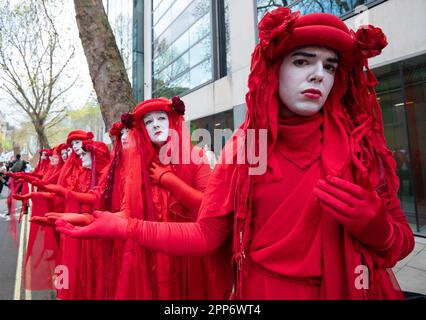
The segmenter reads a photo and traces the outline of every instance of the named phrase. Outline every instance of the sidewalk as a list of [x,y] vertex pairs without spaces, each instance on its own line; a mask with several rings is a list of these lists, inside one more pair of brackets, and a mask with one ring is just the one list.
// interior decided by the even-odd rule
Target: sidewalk
[[426,294],[426,238],[415,237],[416,242],[415,247],[409,256],[402,260],[397,263],[393,270],[403,291],[413,292],[417,293]]

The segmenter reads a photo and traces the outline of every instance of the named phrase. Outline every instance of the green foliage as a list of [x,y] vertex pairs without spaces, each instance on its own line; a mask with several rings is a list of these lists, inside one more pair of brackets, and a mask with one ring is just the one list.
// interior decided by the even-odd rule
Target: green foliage
[[12,149],[12,145],[10,141],[7,140],[5,136],[1,133],[0,134],[0,150],[10,150]]

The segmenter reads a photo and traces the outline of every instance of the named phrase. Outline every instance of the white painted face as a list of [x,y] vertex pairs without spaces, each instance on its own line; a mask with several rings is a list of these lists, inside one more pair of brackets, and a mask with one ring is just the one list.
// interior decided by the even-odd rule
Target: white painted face
[[335,75],[338,65],[338,55],[333,51],[323,47],[319,47],[307,46],[293,51],[284,58],[279,71],[279,95],[282,102],[292,113],[302,116],[311,116],[317,113],[324,105],[334,84]]
[[47,158],[46,153],[47,152],[42,152],[41,157],[42,160],[45,160]]
[[68,156],[68,150],[64,149],[62,149],[61,152],[61,156],[64,162],[67,160]]
[[71,156],[73,149],[70,147],[68,147],[67,150],[68,157]]
[[157,145],[163,145],[167,140],[169,129],[169,121],[167,113],[162,111],[152,111],[154,112],[147,113],[144,117],[143,122],[144,120],[145,127],[152,142]]
[[91,152],[89,152],[83,151],[81,155],[80,154],[80,158],[82,161],[82,165],[84,168],[91,169],[92,165]]
[[127,148],[129,144],[129,134],[130,130],[127,128],[122,128],[121,133],[121,142],[124,149],[128,149]]
[[75,153],[79,156],[81,155],[83,151],[82,146],[83,146],[82,144],[82,140],[72,140],[71,143],[72,148]]
[[54,166],[58,165],[59,161],[59,159],[58,155],[54,154],[55,155],[49,156],[50,164]]

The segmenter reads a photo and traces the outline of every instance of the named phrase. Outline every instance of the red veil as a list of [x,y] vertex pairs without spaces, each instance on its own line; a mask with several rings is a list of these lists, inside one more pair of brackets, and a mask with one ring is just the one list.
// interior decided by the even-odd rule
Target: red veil
[[[58,245],[54,230],[49,227],[45,227],[32,223],[30,227],[25,263],[25,287],[29,290],[44,290],[53,289],[52,276],[57,263],[57,257]],[[66,144],[61,144],[52,148],[51,155],[58,156],[59,160],[57,165],[50,165],[42,179],[44,183],[48,184],[57,182],[61,170],[63,166],[64,162],[61,156],[61,150],[66,148]],[[41,216],[50,211],[54,211],[54,204],[53,199],[43,198],[37,194],[33,194],[32,201],[32,217]]]
[[[194,170],[194,163],[185,159],[194,149],[190,140],[190,135],[183,117],[183,103],[177,98],[173,101],[163,98],[146,100],[137,106],[129,117],[133,117],[135,128],[131,130],[130,135],[135,143],[128,156],[125,166],[127,179],[124,196],[123,209],[129,217],[152,221],[165,221],[182,222],[195,221],[196,217],[181,206],[166,189],[150,182],[149,167],[153,161],[163,166],[165,161],[160,161],[159,150],[153,146],[143,123],[143,115],[153,111],[164,111],[168,114],[170,135],[167,144],[168,148],[164,155],[170,162],[173,173],[189,185],[194,182],[188,180]],[[205,299],[206,285],[205,273],[204,278],[199,275],[206,262],[199,258],[173,257],[147,250],[137,244],[132,240],[128,240],[123,259],[123,266],[117,291],[117,299]],[[192,269],[194,281],[185,278],[185,273]],[[202,150],[195,149],[202,160],[207,161],[203,156]]]

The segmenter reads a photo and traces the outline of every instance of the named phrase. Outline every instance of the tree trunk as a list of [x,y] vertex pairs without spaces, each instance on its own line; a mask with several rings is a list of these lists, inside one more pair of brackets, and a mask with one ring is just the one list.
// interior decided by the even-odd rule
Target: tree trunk
[[50,149],[50,144],[49,144],[47,136],[45,132],[45,128],[44,125],[41,125],[37,123],[33,123],[35,130],[37,134],[37,138],[39,147],[39,149],[48,148]]
[[116,42],[101,0],[74,0],[76,14],[76,18],[82,44],[88,64],[91,77],[98,100],[107,131],[111,127],[112,123],[119,120],[120,115],[132,109],[136,104],[123,60],[118,49]]

